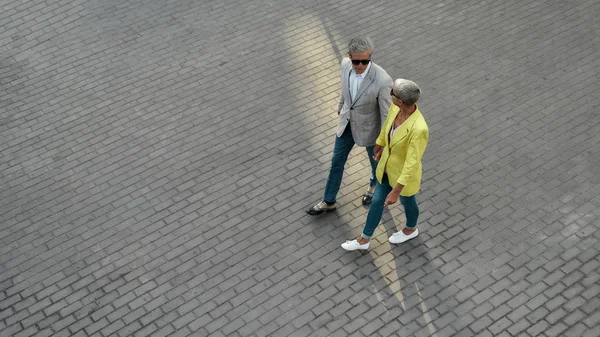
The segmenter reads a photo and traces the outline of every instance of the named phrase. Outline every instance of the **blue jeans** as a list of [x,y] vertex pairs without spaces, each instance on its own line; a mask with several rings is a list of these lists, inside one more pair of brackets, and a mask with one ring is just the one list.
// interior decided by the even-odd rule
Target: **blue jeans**
[[[377,181],[374,194],[367,217],[366,223],[361,236],[366,239],[370,239],[372,236],[381,219],[384,207],[384,203],[388,194],[394,189],[389,185],[387,174],[384,174],[381,184]],[[406,218],[406,227],[413,230],[416,226],[419,214],[419,209],[416,200],[415,195],[406,197],[400,195],[400,201],[404,207]]]
[[[324,193],[324,201],[331,204],[335,202],[340,188],[346,162],[349,154],[355,144],[354,140],[351,133],[350,125],[348,125],[341,137],[336,137],[334,147],[331,163],[331,166]],[[376,181],[375,174],[377,163],[373,158],[374,154],[374,145],[366,147],[372,169],[370,182],[370,186],[375,186]]]

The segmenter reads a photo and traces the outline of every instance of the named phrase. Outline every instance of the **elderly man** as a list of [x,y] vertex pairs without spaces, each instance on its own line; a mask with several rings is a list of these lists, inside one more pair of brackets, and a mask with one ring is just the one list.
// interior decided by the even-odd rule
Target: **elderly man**
[[421,160],[427,145],[429,133],[427,124],[416,103],[420,96],[421,91],[417,84],[411,81],[403,79],[397,79],[390,94],[394,105],[390,109],[387,119],[376,142],[375,153],[375,158],[378,162],[376,173],[377,181],[373,201],[368,213],[365,226],[362,235],[356,239],[342,244],[342,248],[349,251],[368,248],[374,231],[381,219],[384,206],[396,203],[399,199],[405,210],[406,224],[404,229],[392,235],[389,239],[389,243],[398,244],[414,238],[419,234],[417,223],[419,212],[415,196],[420,188],[422,173],[422,167]]
[[363,205],[370,205],[375,188],[375,170],[377,164],[373,158],[376,139],[383,123],[386,119],[388,110],[391,104],[390,92],[393,82],[385,70],[372,61],[373,43],[368,37],[358,37],[352,39],[348,45],[348,57],[343,59],[341,63],[341,92],[337,112],[339,116],[337,133],[331,162],[331,166],[322,201],[307,210],[308,214],[315,215],[336,210],[337,206],[336,199],[341,183],[345,164],[351,150],[355,144],[362,147],[366,147],[372,170],[370,184],[362,200]]

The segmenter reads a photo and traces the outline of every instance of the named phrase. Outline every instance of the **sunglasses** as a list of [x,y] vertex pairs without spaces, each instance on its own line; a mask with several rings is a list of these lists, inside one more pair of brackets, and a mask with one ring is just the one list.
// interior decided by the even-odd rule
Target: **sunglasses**
[[401,99],[396,95],[394,94],[393,89],[390,91],[390,95],[399,99]]
[[353,65],[357,65],[362,63],[362,65],[368,65],[371,60],[370,59],[364,60],[353,60],[355,59],[351,60],[351,61]]

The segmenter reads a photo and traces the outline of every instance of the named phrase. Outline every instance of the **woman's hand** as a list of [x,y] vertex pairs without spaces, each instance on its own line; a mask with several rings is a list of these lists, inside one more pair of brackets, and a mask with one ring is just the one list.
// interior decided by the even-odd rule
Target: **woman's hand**
[[383,147],[378,145],[375,145],[374,152],[374,154],[373,158],[375,161],[379,161],[380,158],[382,153]]
[[404,185],[398,183],[387,196],[383,206],[385,206],[393,204],[397,202],[399,198],[399,196],[404,186]]
[[385,202],[384,201],[384,206],[387,206],[393,204],[397,202],[399,197],[399,192],[395,192],[395,190],[392,190],[387,196]]

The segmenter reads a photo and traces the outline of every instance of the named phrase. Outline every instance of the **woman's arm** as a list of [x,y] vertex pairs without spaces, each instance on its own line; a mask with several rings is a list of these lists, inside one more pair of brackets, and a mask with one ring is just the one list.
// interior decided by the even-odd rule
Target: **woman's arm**
[[398,184],[405,185],[409,182],[414,179],[413,177],[416,173],[424,153],[425,149],[427,145],[428,137],[428,129],[418,129],[414,130],[414,134],[410,138],[405,160],[402,171],[397,181]]

